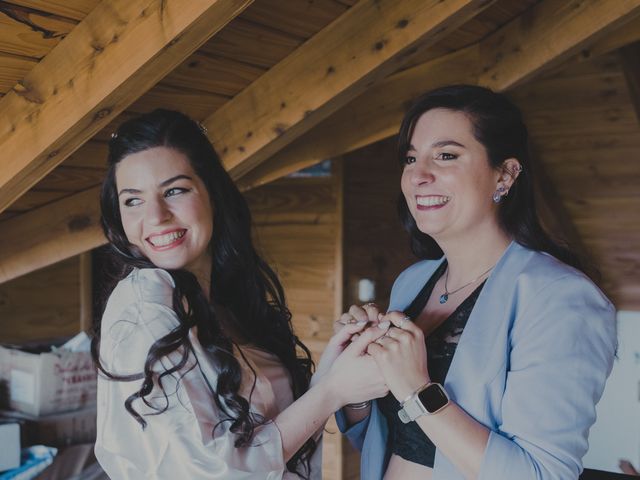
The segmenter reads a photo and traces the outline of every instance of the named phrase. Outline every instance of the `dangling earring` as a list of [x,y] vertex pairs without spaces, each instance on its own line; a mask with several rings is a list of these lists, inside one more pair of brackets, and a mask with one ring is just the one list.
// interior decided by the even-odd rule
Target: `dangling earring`
[[505,187],[501,185],[498,188],[493,194],[492,197],[493,200],[496,204],[500,202],[506,189],[505,188]]

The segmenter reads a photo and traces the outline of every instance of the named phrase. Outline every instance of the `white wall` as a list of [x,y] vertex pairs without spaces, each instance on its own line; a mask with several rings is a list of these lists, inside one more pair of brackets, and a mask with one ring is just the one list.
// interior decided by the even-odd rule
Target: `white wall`
[[618,332],[619,344],[618,355],[601,400],[597,407],[597,421],[591,430],[589,439],[590,447],[584,459],[584,467],[619,472],[618,462],[622,457],[630,460],[637,469],[640,462],[640,312],[632,312],[620,311],[618,315]]

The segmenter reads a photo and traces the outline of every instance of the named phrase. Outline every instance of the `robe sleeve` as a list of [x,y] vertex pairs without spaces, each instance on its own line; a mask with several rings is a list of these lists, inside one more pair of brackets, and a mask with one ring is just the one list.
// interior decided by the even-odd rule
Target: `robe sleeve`
[[[230,424],[214,401],[212,390],[216,388],[216,373],[210,362],[203,362],[190,350],[187,364],[174,374],[161,378],[166,398],[157,382],[159,373],[177,365],[181,357],[181,351],[175,351],[153,367],[157,377],[148,402],[153,406],[167,409],[160,414],[139,399],[133,402],[134,408],[148,424],[144,429],[125,408],[125,400],[140,388],[142,379],[126,382],[99,378],[98,393],[98,435],[95,450],[98,459],[110,478],[127,479],[153,478],[158,479],[267,479],[298,478],[286,470],[281,435],[275,423],[271,421],[257,427],[250,446],[235,448],[236,435],[229,431]],[[174,330],[179,321],[171,306],[172,279],[164,270],[147,269],[136,272],[114,290],[103,318],[100,356],[108,371],[122,375],[141,373],[150,348],[156,341]]]

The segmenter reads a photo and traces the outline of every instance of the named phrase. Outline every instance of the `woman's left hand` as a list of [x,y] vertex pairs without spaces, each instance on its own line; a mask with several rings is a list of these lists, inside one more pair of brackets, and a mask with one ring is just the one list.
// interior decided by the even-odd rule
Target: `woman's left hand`
[[380,322],[390,321],[390,326],[385,336],[369,344],[367,351],[375,360],[385,380],[388,387],[398,401],[402,401],[430,380],[427,368],[427,360],[425,340],[422,330],[413,323],[403,312],[392,311],[380,317]]

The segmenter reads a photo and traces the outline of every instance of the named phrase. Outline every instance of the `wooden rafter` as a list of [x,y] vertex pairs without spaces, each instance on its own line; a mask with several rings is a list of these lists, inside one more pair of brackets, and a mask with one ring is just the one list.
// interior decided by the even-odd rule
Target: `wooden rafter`
[[150,88],[250,4],[253,0],[177,0],[169,2],[158,0],[115,0],[102,2],[81,22],[0,101],[0,213],[141,95]]
[[3,233],[0,237],[0,283],[12,279],[91,249],[106,242],[99,225],[100,214],[98,200],[100,188],[94,188],[2,222],[0,228]]
[[236,178],[258,165],[364,91],[367,87],[396,70],[417,43],[427,45],[442,38],[487,7],[493,1],[479,0],[402,0],[362,0],[354,6],[218,110],[204,122],[213,137],[214,144],[226,167]]
[[[559,2],[551,0],[542,2],[502,28],[481,44],[481,71],[478,83],[500,91],[511,88],[529,79],[543,68],[547,69],[553,67],[577,52],[588,42],[592,42],[621,26],[640,12],[640,0],[571,0]],[[536,45],[531,45],[534,38]]]
[[588,47],[580,49],[577,59],[586,60],[600,56],[636,42],[640,41],[640,16],[635,16],[621,26],[597,41],[590,43]]
[[[386,138],[397,132],[406,104],[412,101],[418,94],[436,86],[459,82],[479,83],[499,91],[506,90],[569,58],[579,51],[592,49],[600,55],[618,47],[621,39],[633,38],[634,32],[623,26],[620,33],[604,36],[614,28],[627,22],[632,26],[640,24],[640,0],[621,2],[614,0],[603,0],[583,2],[559,2],[548,0],[537,5],[526,13],[526,18],[518,17],[479,43],[467,49],[407,70],[392,76],[325,120],[312,131],[302,136],[267,162],[244,176],[240,181],[246,187],[256,186],[328,158],[340,155],[372,142]],[[539,37],[559,32],[557,40],[553,37]],[[575,3],[578,8],[567,8]],[[517,55],[512,51],[527,52]],[[356,130],[349,125],[359,125]]]
[[474,82],[476,78],[475,69],[477,58],[477,45],[425,63],[394,75],[377,84],[350,104],[286,147],[268,161],[238,179],[242,188],[249,189],[266,183],[325,159],[332,158],[391,136],[396,134],[408,102],[426,90],[451,83]]

